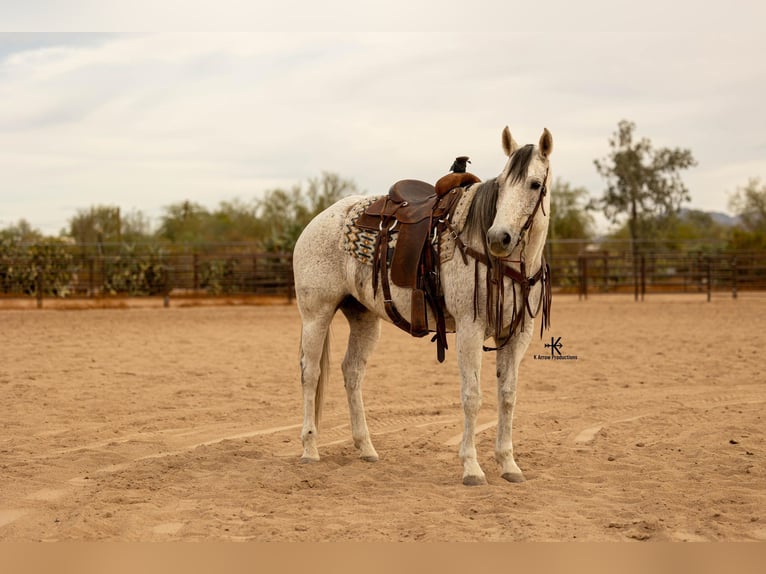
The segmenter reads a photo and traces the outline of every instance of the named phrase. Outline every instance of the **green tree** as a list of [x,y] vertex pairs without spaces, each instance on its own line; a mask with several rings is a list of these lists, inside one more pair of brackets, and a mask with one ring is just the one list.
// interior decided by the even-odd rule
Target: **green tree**
[[753,232],[766,232],[766,184],[762,183],[760,178],[751,178],[745,186],[739,187],[729,199],[729,209],[740,218],[741,224],[745,230]]
[[257,205],[255,201],[247,202],[237,199],[230,201],[221,201],[217,209],[211,214],[210,228],[209,232],[220,241],[233,242],[261,242],[265,235],[265,223],[259,219],[257,212]]
[[182,202],[170,205],[164,208],[165,212],[161,218],[161,222],[156,235],[173,243],[198,242],[208,239],[205,228],[210,218],[210,213],[201,205],[187,200]]
[[121,215],[121,237],[123,242],[128,243],[147,243],[152,241],[153,237],[151,221],[143,212],[137,210],[133,210]]
[[97,205],[85,210],[78,210],[74,217],[70,218],[68,235],[72,237],[78,245],[96,245],[100,247],[104,244],[119,244],[122,240],[122,227],[119,207],[113,206]]
[[42,240],[44,236],[39,230],[32,227],[26,219],[21,219],[14,225],[12,225],[0,230],[0,239],[8,240],[14,243],[33,243]]
[[745,186],[739,187],[729,199],[729,210],[739,217],[740,223],[738,227],[733,230],[730,240],[730,248],[741,250],[761,250],[766,249],[766,184],[762,183],[760,178],[751,178]]
[[236,199],[232,201],[222,201],[216,210],[210,211],[199,204],[188,201],[170,205],[165,208],[157,234],[158,237],[172,243],[218,243],[251,242],[257,243],[270,252],[290,251],[305,225],[318,213],[345,195],[357,192],[356,184],[335,174],[325,172],[320,177],[310,179],[307,185],[296,184],[288,190],[278,189],[268,190],[261,198],[249,202]]
[[587,209],[588,191],[583,187],[574,187],[569,183],[557,177],[551,188],[551,219],[548,234],[550,240],[587,240],[592,238],[594,221],[592,216]]
[[267,224],[266,249],[270,251],[292,251],[300,233],[313,217],[343,197],[359,192],[356,183],[342,178],[336,174],[323,172],[320,178],[311,178],[305,191],[301,185],[295,185],[289,191],[278,189],[268,191],[258,203],[258,217]]
[[618,223],[626,217],[633,256],[635,297],[638,298],[638,266],[639,241],[650,237],[653,221],[659,216],[665,216],[678,210],[683,202],[689,200],[689,193],[680,176],[680,171],[696,164],[691,151],[683,148],[653,148],[651,141],[646,138],[635,141],[635,123],[623,119],[609,141],[612,151],[606,158],[594,160],[597,171],[607,182],[607,187],[602,197],[593,202],[592,206],[600,209],[611,222]]
[[[724,241],[728,234],[728,229],[715,221],[711,214],[700,210],[682,210],[678,212],[673,212],[651,219],[647,219],[642,222],[642,228],[647,232],[646,236],[651,238],[642,242],[643,249],[659,250],[680,251],[686,248],[690,242],[696,243],[696,248],[711,247]],[[611,239],[630,241],[630,233],[628,223],[624,221],[623,225],[610,234]]]
[[117,244],[124,242],[135,242],[148,241],[151,237],[151,225],[149,220],[142,212],[134,210],[124,214],[118,206],[96,205],[86,209],[78,210],[70,220],[68,230],[63,230],[62,235],[72,237],[78,245]]
[[[323,172],[321,176],[317,178],[313,178],[308,181],[308,186],[306,192],[307,204],[309,220],[319,213],[346,196],[359,193],[358,187],[354,181],[341,178],[338,174]],[[302,224],[305,226],[309,221],[306,221]]]

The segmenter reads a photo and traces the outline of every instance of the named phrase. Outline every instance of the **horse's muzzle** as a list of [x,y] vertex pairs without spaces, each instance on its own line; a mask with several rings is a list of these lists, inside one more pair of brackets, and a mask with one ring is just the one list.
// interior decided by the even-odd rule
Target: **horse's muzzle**
[[502,258],[510,255],[514,247],[513,240],[511,233],[505,229],[492,227],[487,233],[487,240],[490,253],[494,256]]

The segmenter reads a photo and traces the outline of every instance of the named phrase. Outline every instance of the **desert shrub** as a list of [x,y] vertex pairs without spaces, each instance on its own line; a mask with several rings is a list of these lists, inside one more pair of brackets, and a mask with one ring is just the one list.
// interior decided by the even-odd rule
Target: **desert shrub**
[[161,250],[150,248],[147,253],[138,253],[135,247],[124,245],[119,255],[105,258],[103,264],[103,291],[112,294],[143,295],[154,295],[167,293],[169,286],[169,271],[163,254]]
[[0,292],[8,294],[17,294],[36,295],[41,285],[44,295],[64,297],[70,292],[72,280],[76,272],[76,266],[66,241],[54,238],[45,238],[33,244],[23,244],[6,237],[0,241]]

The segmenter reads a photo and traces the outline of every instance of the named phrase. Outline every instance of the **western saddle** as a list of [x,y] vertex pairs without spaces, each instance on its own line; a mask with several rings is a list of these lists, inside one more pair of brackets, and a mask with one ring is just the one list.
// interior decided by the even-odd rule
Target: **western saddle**
[[[428,313],[429,307],[435,322],[435,335],[433,339],[437,344],[437,359],[443,363],[447,343],[444,299],[440,281],[440,235],[447,227],[465,187],[480,181],[475,175],[463,172],[447,174],[434,185],[422,181],[409,179],[397,182],[390,189],[388,194],[369,205],[356,222],[357,227],[378,232],[373,257],[373,294],[377,297],[378,285],[382,287],[386,312],[394,324],[414,336],[421,337],[429,334]],[[390,268],[390,279],[396,286],[411,289],[411,315],[409,320],[405,319],[396,308],[392,300],[389,279]],[[390,247],[395,237],[395,246]]]

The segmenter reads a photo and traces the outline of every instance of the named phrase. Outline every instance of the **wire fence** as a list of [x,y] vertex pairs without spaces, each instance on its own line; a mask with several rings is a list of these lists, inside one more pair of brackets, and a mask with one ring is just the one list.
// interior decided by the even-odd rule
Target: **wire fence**
[[588,253],[570,257],[559,258],[553,267],[554,285],[562,292],[577,293],[581,298],[596,293],[633,293],[635,297],[643,299],[647,293],[703,293],[709,300],[714,292],[728,292],[734,297],[741,291],[766,291],[766,253],[739,252],[724,254],[683,254],[668,252],[641,253],[637,258],[627,255],[611,255],[607,253]]
[[266,253],[254,250],[245,245],[212,245],[168,251],[151,248],[138,249],[114,246],[73,246],[55,244],[42,246],[29,246],[17,253],[0,254],[0,297],[36,297],[39,307],[45,297],[92,298],[162,296],[167,301],[171,297],[201,297],[259,295],[283,297],[289,302],[294,298],[292,263],[292,255],[288,253]]
[[[166,301],[171,297],[202,297],[260,295],[283,297],[289,302],[294,296],[292,257],[290,253],[265,253],[248,244],[183,246],[172,250],[148,246],[102,245],[94,246],[72,245],[58,241],[42,244],[0,249],[0,297],[36,298],[39,307],[46,297],[81,299],[92,298],[162,296]],[[547,257],[552,269],[552,283],[555,292],[578,294],[581,298],[600,293],[633,293],[637,299],[653,293],[699,293],[711,297],[713,293],[727,292],[735,297],[741,291],[766,291],[766,252],[736,252],[691,246],[684,250],[658,250],[642,247],[637,257],[623,244],[591,244],[583,242],[548,242]]]

